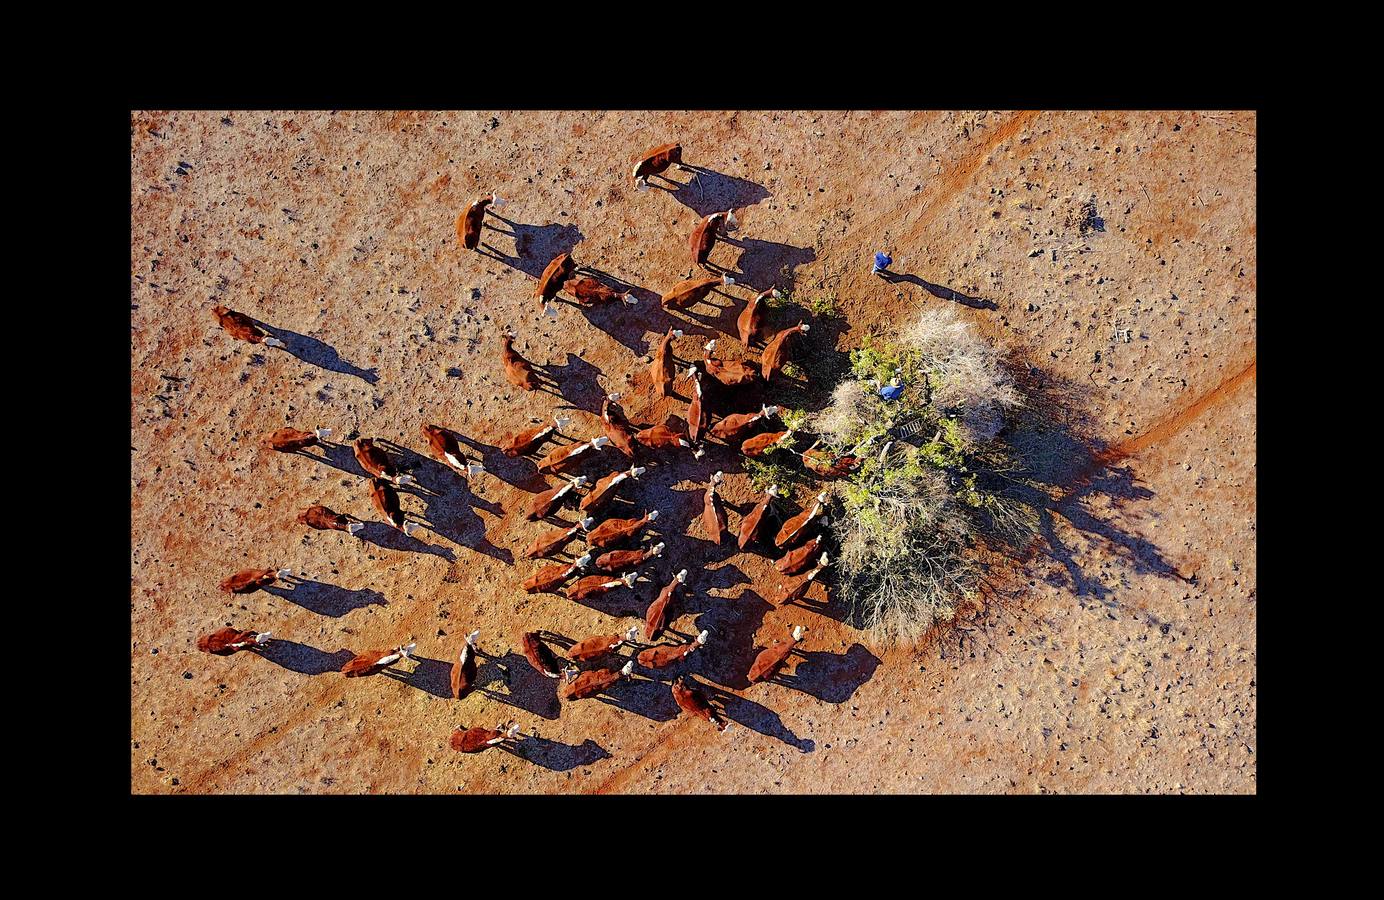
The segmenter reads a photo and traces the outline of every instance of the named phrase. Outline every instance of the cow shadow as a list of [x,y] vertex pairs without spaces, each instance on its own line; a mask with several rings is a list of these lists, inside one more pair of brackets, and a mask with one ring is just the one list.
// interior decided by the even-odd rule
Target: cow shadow
[[[791,291],[796,281],[794,271],[799,267],[816,261],[817,257],[813,248],[798,247],[785,243],[748,238],[743,238],[738,241],[741,252],[736,263],[740,272],[734,275],[738,284],[744,284],[754,289],[756,293],[776,287],[785,292]],[[737,317],[743,309],[743,305],[736,310]]]
[[[475,510],[480,509],[498,517],[504,515],[504,507],[475,495],[466,479],[452,469],[418,453],[388,441],[380,442],[403,458],[402,467],[414,475],[417,484],[400,487],[398,491],[421,498],[426,505],[420,519],[429,530],[453,544],[491,557],[508,565],[514,564],[512,551],[495,546],[487,536],[485,522]],[[440,548],[430,551],[455,563],[455,555],[451,551],[439,552]],[[420,548],[404,544],[399,548],[417,550],[431,545],[418,541]],[[395,531],[398,537],[391,540],[416,541]]]
[[483,229],[514,238],[514,254],[510,255],[496,248],[483,238],[479,248],[488,251],[487,255],[506,265],[523,272],[535,279],[539,279],[546,268],[553,259],[563,253],[571,253],[584,238],[580,230],[575,224],[530,225],[507,219],[495,212],[489,212],[491,217],[510,227],[508,231],[495,226],[487,220]]
[[534,461],[524,456],[512,457],[506,456],[498,446],[485,443],[455,432],[458,441],[476,451],[485,467],[487,473],[514,487],[533,493],[538,493],[546,489],[546,483],[538,472]]
[[[359,465],[354,456],[353,447],[348,443],[332,443],[321,440],[315,447],[293,451],[288,455],[298,455],[330,467],[357,478],[366,479],[370,477]],[[311,449],[320,449],[322,453],[312,453]]]
[[433,659],[414,654],[412,658],[415,665],[411,672],[406,672],[392,668],[386,669],[380,674],[408,685],[438,698],[452,700],[451,689],[451,662],[437,659]]
[[683,165],[690,177],[686,181],[680,182],[667,178],[665,173],[663,180],[678,186],[674,188],[667,188],[650,180],[649,184],[669,192],[673,198],[693,211],[699,217],[704,217],[713,213],[755,205],[773,195],[761,185],[751,180],[728,175],[700,166]]
[[699,659],[697,670],[703,677],[724,687],[742,689],[750,686],[747,675],[750,666],[759,649],[754,644],[754,635],[762,625],[767,614],[773,607],[755,590],[746,588],[735,599],[712,606],[696,619],[696,628],[711,631],[707,646],[693,655]]
[[772,680],[783,685],[806,693],[824,702],[835,704],[843,703],[872,678],[881,661],[861,644],[856,642],[842,654],[794,649],[800,659],[792,674],[780,673]]
[[671,721],[677,717],[681,711],[673,697],[668,683],[657,678],[642,678],[632,677],[624,679],[611,688],[609,693],[602,693],[595,698],[611,706],[636,714],[657,722]]
[[561,710],[561,704],[556,694],[558,681],[537,672],[522,654],[508,650],[502,657],[489,657],[489,662],[495,666],[505,690],[501,691],[489,686],[495,682],[493,677],[482,681],[476,692],[492,700],[550,720],[558,720]]
[[258,322],[265,331],[284,342],[286,351],[304,362],[335,373],[357,377],[372,385],[378,383],[379,377],[375,368],[366,369],[354,365],[341,358],[340,354],[334,348],[322,341],[287,329]]
[[318,614],[333,617],[341,617],[356,609],[374,605],[384,606],[389,604],[381,592],[371,589],[352,590],[336,585],[314,580],[295,577],[289,580],[290,588],[274,585],[263,588],[265,592],[272,594]]
[[566,363],[562,365],[550,364],[538,367],[557,387],[558,394],[575,408],[598,414],[607,392],[603,390],[598,380],[603,370],[573,353],[568,352]]
[[817,747],[814,740],[799,737],[783,723],[779,715],[765,706],[733,693],[704,684],[709,698],[720,705],[726,718],[763,735],[777,739],[804,753],[814,752]]
[[587,737],[581,745],[569,745],[533,735],[527,735],[515,744],[506,743],[498,745],[500,749],[528,762],[556,772],[563,772],[611,758],[611,754],[595,741]]
[[346,648],[330,654],[312,646],[289,640],[274,638],[267,644],[252,651],[285,669],[310,676],[337,672],[356,655]]
[[455,552],[448,548],[432,544],[410,535],[406,535],[391,526],[379,522],[367,521],[364,528],[357,535],[361,540],[384,549],[438,556],[450,562],[456,561]]
[[998,305],[993,301],[976,297],[971,297],[947,287],[931,283],[915,275],[907,274],[898,274],[886,271],[882,277],[890,284],[898,284],[902,283],[916,285],[936,297],[942,299],[958,303],[974,309],[993,310],[998,310]]

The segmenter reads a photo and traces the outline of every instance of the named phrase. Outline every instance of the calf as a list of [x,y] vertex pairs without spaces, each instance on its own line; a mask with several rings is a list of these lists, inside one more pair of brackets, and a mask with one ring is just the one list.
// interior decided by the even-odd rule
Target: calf
[[478,250],[486,208],[493,204],[498,209],[505,202],[492,193],[475,201],[465,208],[456,221],[456,231],[459,244],[467,250]]
[[648,151],[638,159],[632,171],[632,176],[637,190],[644,191],[649,187],[647,180],[651,175],[660,175],[674,164],[681,164],[681,146],[677,142],[658,146]]
[[409,536],[419,527],[417,523],[407,520],[401,508],[398,495],[388,482],[381,478],[371,478],[370,483],[370,494],[373,505],[388,524]]
[[821,515],[826,499],[826,493],[820,493],[810,508],[787,520],[783,525],[775,538],[774,544],[781,549],[785,549],[794,545],[804,536],[806,528]]
[[479,727],[467,728],[457,727],[450,739],[450,745],[454,750],[465,753],[477,753],[515,738],[519,727],[517,723],[512,723],[507,727],[503,724],[498,725],[496,729],[488,729]]
[[763,313],[762,304],[770,298],[777,299],[782,297],[781,292],[776,289],[770,289],[755,296],[737,318],[738,335],[743,344],[748,348],[758,333],[762,324]]
[[547,266],[541,276],[535,291],[535,296],[543,300],[545,311],[550,316],[554,316],[556,311],[551,302],[556,296],[562,286],[572,275],[576,269],[576,265],[569,253],[562,253],[553,259]]
[[688,274],[689,279],[697,266],[708,268],[708,257],[715,244],[719,229],[724,226],[726,232],[735,231],[739,226],[732,210],[728,211],[710,214],[702,219],[692,233],[689,243],[693,265]]
[[[819,534],[798,548],[789,552],[775,563],[775,569],[785,575],[796,575],[806,570],[816,558],[825,535]],[[826,525],[829,520],[825,519],[820,520],[822,525]]]
[[788,345],[789,339],[808,331],[810,327],[806,322],[779,332],[769,341],[761,356],[761,373],[766,382],[771,381],[772,376],[779,373],[787,359]]
[[682,337],[683,333],[681,329],[670,329],[661,340],[655,353],[651,371],[651,379],[657,396],[661,398],[669,396],[675,374],[674,361],[671,347],[673,339]]
[[569,528],[558,529],[538,538],[526,548],[523,554],[525,558],[541,558],[560,550],[576,536],[577,532],[587,529],[595,522],[594,518],[588,517]]
[[579,503],[579,509],[588,512],[595,512],[603,510],[616,495],[619,485],[627,479],[637,478],[646,471],[645,467],[632,467],[628,470],[613,473],[599,480],[592,489]]
[[461,474],[471,478],[485,470],[482,463],[468,463],[455,437],[450,431],[435,425],[424,423],[420,429],[435,457]]
[[572,420],[568,417],[556,417],[551,424],[538,426],[510,435],[503,439],[499,446],[504,455],[511,458],[515,458],[531,451],[549,437],[562,431]]
[[762,406],[761,412],[727,415],[708,430],[711,435],[729,443],[737,441],[759,421],[777,414],[779,408],[775,406]]
[[632,588],[633,584],[637,577],[637,573],[631,572],[618,578],[612,579],[607,574],[594,574],[577,580],[566,592],[565,596],[570,600],[579,601],[598,596],[622,586]]
[[534,668],[545,676],[556,679],[562,678],[562,666],[561,661],[541,639],[537,632],[526,632],[521,635],[521,642],[525,657]]
[[564,680],[559,688],[559,695],[565,700],[572,701],[589,698],[607,690],[622,679],[630,676],[635,663],[631,660],[620,670],[604,669],[594,669],[579,673],[575,666],[564,671]]
[[778,607],[803,599],[815,578],[829,563],[828,553],[823,553],[817,566],[804,575],[793,577],[785,577],[778,582],[768,599],[771,605]]
[[616,649],[624,643],[634,641],[638,632],[638,625],[630,627],[624,634],[602,635],[587,638],[568,648],[567,655],[573,660],[580,662],[592,661],[608,654]]
[[276,569],[246,570],[233,574],[222,581],[219,586],[220,590],[224,592],[241,594],[253,592],[270,586],[280,579],[286,579],[292,575],[292,569]]
[[637,300],[628,292],[619,292],[593,278],[587,277],[580,279],[570,278],[563,283],[562,289],[575,298],[582,306],[592,306],[611,303],[618,300],[628,305],[637,305]]
[[284,348],[285,344],[280,340],[269,335],[249,317],[241,313],[231,310],[223,305],[218,305],[212,311],[223,329],[234,338],[253,344],[264,344],[271,347]]
[[599,436],[587,442],[556,448],[545,456],[538,464],[538,471],[547,474],[558,474],[569,470],[581,461],[578,457],[589,449],[598,450],[611,441],[608,437]]
[[702,520],[704,529],[708,537],[718,545],[722,543],[727,531],[727,518],[724,506],[719,497],[716,490],[723,478],[722,472],[717,471],[712,477],[708,485],[704,498],[704,506]]
[[760,652],[752,663],[746,677],[750,683],[756,683],[767,679],[779,670],[787,660],[797,643],[801,641],[803,633],[806,629],[802,626],[793,626],[790,641],[775,640],[773,644]]
[[450,683],[453,699],[461,699],[470,693],[475,684],[477,675],[476,640],[480,632],[476,630],[467,635],[457,661],[452,665]]
[[296,452],[318,444],[328,438],[332,432],[332,428],[320,428],[313,431],[306,431],[290,428],[284,428],[276,431],[266,437],[263,442],[264,446],[279,452]]
[[407,485],[416,480],[410,475],[406,474],[393,462],[385,451],[377,445],[373,439],[358,438],[353,445],[355,459],[368,474],[376,478],[391,480],[400,485]]
[[703,402],[703,396],[701,384],[701,372],[694,367],[689,367],[688,374],[692,381],[693,395],[689,405],[688,418],[688,437],[693,444],[697,443],[706,424],[706,414]]
[[743,551],[751,544],[759,540],[764,528],[764,519],[773,499],[777,494],[778,489],[776,485],[771,485],[767,490],[764,498],[742,520],[738,540],[738,548]]
[[197,650],[217,655],[231,655],[239,651],[263,645],[272,637],[270,632],[259,633],[252,631],[243,631],[228,626],[198,638]]
[[716,286],[731,286],[737,282],[729,274],[718,277],[690,278],[678,282],[661,297],[661,305],[665,310],[685,309],[706,298]]
[[298,523],[319,530],[338,530],[354,535],[364,528],[364,524],[346,515],[338,513],[323,505],[314,505],[300,512],[297,518]]
[[541,383],[532,365],[513,349],[513,334],[507,333],[502,336],[502,360],[509,383],[516,388],[526,391],[532,391],[537,389]]
[[659,636],[666,625],[670,615],[672,602],[675,598],[677,588],[686,582],[687,570],[683,569],[661,590],[659,595],[646,611],[644,636],[646,640],[654,640]]
[[547,517],[564,502],[564,498],[573,490],[586,484],[588,480],[587,476],[581,475],[566,483],[535,495],[530,501],[525,517],[528,521],[535,521]]
[[792,440],[794,434],[792,430],[777,432],[767,432],[747,439],[741,443],[741,451],[746,457],[757,458],[779,448]]
[[671,686],[673,697],[681,710],[716,725],[718,732],[725,732],[731,724],[719,715],[705,694],[695,686],[695,682],[690,681],[686,676],[680,676]]
[[593,555],[587,553],[570,564],[559,563],[542,568],[523,583],[524,590],[528,593],[552,592],[574,574],[590,563]]
[[643,550],[637,549],[610,551],[597,558],[595,562],[595,567],[602,572],[613,573],[637,567],[650,559],[661,556],[666,545],[661,542]]
[[702,363],[706,371],[722,385],[729,387],[751,384],[759,378],[759,372],[755,367],[740,360],[727,360],[713,359],[711,355],[717,342],[714,338],[704,346],[704,358]]
[[709,631],[704,630],[699,633],[696,639],[688,643],[680,645],[665,645],[648,648],[638,654],[636,658],[640,665],[647,668],[656,669],[665,667],[683,659],[705,644],[708,637]]
[[820,438],[813,446],[799,454],[805,467],[817,474],[826,477],[839,478],[858,469],[861,461],[854,453],[838,455],[826,450],[815,449],[820,442]]
[[601,414],[603,429],[614,447],[631,459],[635,459],[635,449],[633,441],[633,429],[620,408],[615,403],[622,396],[618,393],[610,393],[603,401]]
[[660,514],[658,509],[648,511],[643,517],[623,519],[608,519],[588,533],[588,542],[593,546],[603,549],[611,547],[636,535],[648,524],[656,520]]
[[379,673],[403,658],[412,658],[412,651],[416,648],[416,643],[404,644],[390,651],[372,651],[355,655],[342,666],[340,671],[348,677],[364,677]]

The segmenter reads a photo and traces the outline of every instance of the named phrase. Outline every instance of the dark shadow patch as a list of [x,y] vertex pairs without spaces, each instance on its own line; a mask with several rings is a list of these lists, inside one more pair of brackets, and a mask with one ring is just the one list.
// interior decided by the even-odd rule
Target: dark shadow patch
[[330,654],[312,646],[289,640],[272,638],[268,644],[252,651],[281,667],[291,671],[311,676],[333,673],[339,673],[342,667],[356,655],[348,649],[342,649]]
[[499,748],[526,761],[552,771],[563,772],[611,758],[611,754],[595,741],[587,737],[581,745],[570,745],[530,735],[513,744],[500,744]]
[[[686,181],[679,182],[665,176],[670,173],[677,171],[676,167],[669,169],[662,179],[678,186],[668,191],[674,199],[691,209],[700,218],[714,213],[756,205],[773,195],[761,185],[751,180],[723,174],[700,166],[682,166],[689,176]],[[650,180],[650,186],[661,186]]]
[[282,598],[315,613],[331,617],[341,617],[356,609],[374,605],[388,605],[385,597],[381,592],[370,589],[350,590],[337,585],[314,580],[295,577],[288,579],[289,589],[277,584],[262,588],[266,592]]
[[307,363],[332,372],[359,378],[372,385],[378,383],[379,377],[375,368],[364,369],[345,361],[334,348],[322,341],[290,330],[261,323],[256,323],[273,336],[284,342],[287,352]]
[[855,643],[843,654],[795,649],[800,659],[792,674],[780,673],[774,680],[786,686],[799,690],[827,703],[838,704],[845,702],[862,686],[872,678],[881,661],[860,643]]

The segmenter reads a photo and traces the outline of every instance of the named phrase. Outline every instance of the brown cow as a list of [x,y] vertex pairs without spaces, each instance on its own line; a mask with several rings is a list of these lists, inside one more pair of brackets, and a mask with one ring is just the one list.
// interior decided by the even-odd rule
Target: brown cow
[[727,516],[723,505],[716,491],[717,487],[723,479],[722,471],[717,471],[712,477],[708,485],[704,498],[704,506],[702,518],[703,527],[708,537],[718,545],[723,542],[727,529]]
[[633,670],[634,662],[629,660],[621,670],[595,669],[579,673],[574,666],[564,672],[564,680],[559,688],[559,694],[564,700],[573,701],[592,697],[608,689],[621,680],[630,676]]
[[618,450],[631,459],[635,459],[635,449],[633,441],[633,429],[616,402],[620,399],[620,393],[610,393],[603,402],[601,415],[604,432]]
[[710,214],[702,219],[692,233],[689,243],[693,265],[688,274],[689,279],[697,266],[708,268],[707,263],[709,255],[715,244],[719,229],[724,225],[727,233],[738,229],[738,224],[732,209],[724,212]]
[[595,574],[579,579],[566,591],[565,595],[568,599],[579,601],[601,595],[622,586],[632,588],[633,584],[637,577],[637,573],[631,572],[618,578],[612,579],[607,574]]
[[502,440],[499,446],[504,455],[511,458],[515,458],[531,451],[549,437],[562,431],[571,421],[570,417],[563,417],[559,416],[554,419],[552,424],[537,426],[508,436]]
[[776,607],[780,607],[792,602],[801,600],[806,594],[815,578],[829,563],[828,553],[823,553],[817,566],[810,570],[807,574],[795,577],[785,577],[779,581],[767,599],[770,604]]
[[280,340],[269,335],[249,317],[236,311],[231,310],[223,305],[217,305],[212,311],[223,329],[234,338],[253,344],[264,344],[271,347],[284,348],[285,344]]
[[393,462],[385,451],[377,445],[373,439],[360,438],[355,441],[353,446],[355,459],[368,474],[377,478],[391,480],[400,485],[405,485],[415,482],[413,476],[406,474]]
[[676,589],[685,583],[687,578],[687,569],[682,569],[677,574],[662,590],[654,602],[649,606],[645,616],[645,628],[644,635],[646,640],[655,640],[666,625],[669,618],[672,601],[675,599]]
[[424,423],[421,427],[421,432],[429,444],[430,448],[437,459],[469,478],[484,471],[483,463],[473,463],[468,462],[454,435],[449,431],[438,426]]
[[640,665],[654,669],[665,667],[683,659],[705,644],[710,633],[706,630],[702,630],[694,641],[680,645],[665,645],[648,648],[638,654],[636,658]]
[[806,629],[802,626],[793,626],[791,640],[787,642],[776,639],[774,643],[760,652],[752,663],[746,678],[751,683],[756,683],[771,677],[787,660],[797,643],[801,641],[803,633]]
[[461,699],[471,692],[475,684],[477,675],[476,646],[476,640],[480,632],[476,630],[467,635],[457,661],[452,665],[450,682],[453,699]]
[[730,443],[740,440],[743,435],[759,421],[776,415],[780,407],[764,405],[760,412],[754,413],[733,414],[725,417],[709,429],[709,434]]
[[717,286],[730,286],[737,282],[729,274],[718,277],[691,278],[680,281],[662,295],[660,303],[665,310],[685,309],[704,299]]
[[566,483],[535,495],[530,502],[525,518],[530,521],[535,521],[546,517],[562,504],[567,495],[576,488],[584,486],[588,480],[587,476],[581,475]]
[[595,562],[595,567],[602,572],[614,573],[637,567],[650,559],[661,556],[665,547],[665,543],[661,542],[643,550],[635,549],[610,551],[597,558]]
[[551,302],[556,296],[564,283],[572,276],[576,269],[576,265],[569,253],[562,253],[553,259],[546,267],[539,280],[534,296],[543,300],[545,311],[549,316],[555,316],[556,311]]
[[766,492],[766,496],[742,520],[738,540],[738,548],[743,551],[752,543],[758,540],[763,532],[765,515],[778,491],[777,485],[771,485]]
[[519,727],[517,723],[511,723],[507,728],[502,722],[495,730],[478,727],[463,728],[459,725],[452,735],[449,742],[452,749],[465,753],[477,753],[515,738]]
[[782,297],[782,293],[776,289],[770,289],[755,296],[737,318],[738,335],[743,344],[748,348],[761,329],[763,315],[762,306],[769,298],[778,299]]
[[279,452],[294,452],[305,449],[326,440],[332,433],[332,428],[319,428],[312,431],[306,431],[290,428],[278,429],[262,441],[264,446]]
[[688,376],[692,379],[693,395],[689,405],[688,418],[688,434],[690,441],[694,444],[698,442],[703,430],[706,426],[706,412],[703,401],[703,395],[701,383],[701,372],[695,367],[689,367]]
[[808,331],[810,327],[806,322],[779,332],[769,341],[761,356],[761,374],[766,382],[770,381],[773,375],[779,373],[787,359],[788,345],[789,339]]
[[407,520],[401,508],[398,495],[388,482],[381,478],[371,478],[370,483],[370,494],[373,505],[388,524],[409,536],[419,527],[418,523]]
[[416,646],[415,642],[387,651],[372,651],[355,655],[342,666],[340,671],[348,677],[365,677],[381,672],[402,658],[412,658],[412,652]]
[[661,398],[669,396],[675,373],[674,360],[671,348],[672,340],[682,337],[683,333],[681,329],[670,329],[661,340],[655,353],[651,369],[651,379],[657,396]]
[[[806,570],[816,558],[825,535],[819,534],[798,548],[791,551],[775,563],[775,569],[785,575],[796,575]],[[819,521],[825,526],[829,520],[825,518]]]
[[794,434],[792,430],[777,432],[768,432],[751,437],[741,443],[741,451],[745,456],[756,458],[779,448],[792,440]]
[[292,569],[279,569],[245,570],[229,576],[220,583],[219,587],[222,592],[235,593],[250,593],[272,585],[278,580],[287,578],[292,576]]
[[644,191],[649,187],[647,180],[649,176],[660,175],[674,164],[681,165],[681,146],[677,142],[658,146],[644,153],[637,161],[632,171],[632,176],[637,190]]
[[601,635],[587,638],[568,648],[567,655],[573,660],[584,662],[595,660],[613,651],[626,642],[634,641],[638,633],[638,625],[633,625],[624,634]]
[[226,656],[236,652],[265,644],[272,637],[270,632],[260,633],[240,630],[230,627],[226,627],[199,638],[196,646],[199,651]]
[[588,517],[569,528],[560,528],[539,537],[527,547],[523,554],[525,558],[540,558],[551,554],[563,548],[579,531],[590,528],[594,522],[594,518]]
[[475,201],[465,208],[456,221],[457,238],[461,246],[469,250],[477,250],[480,242],[484,216],[487,207],[493,205],[497,208],[501,207],[505,202],[492,193]]
[[323,505],[314,505],[302,511],[297,517],[297,522],[318,530],[338,530],[354,535],[364,528],[364,524],[346,515],[338,513]]
[[541,639],[537,632],[526,632],[521,635],[521,644],[526,658],[535,669],[546,676],[557,679],[562,677],[562,668],[561,661]]
[[587,553],[570,564],[559,563],[542,568],[523,583],[523,587],[527,593],[551,592],[578,571],[590,563],[592,559],[592,554]]
[[638,443],[651,449],[690,448],[690,443],[686,440],[684,433],[666,424],[659,424],[636,432],[635,438]]
[[609,437],[599,436],[589,441],[557,448],[547,454],[538,464],[538,471],[547,474],[558,474],[566,471],[580,462],[579,456],[588,450],[598,450],[610,442]]
[[810,508],[787,520],[783,525],[775,538],[774,544],[781,549],[785,549],[794,545],[804,536],[806,528],[821,515],[826,499],[826,493],[820,493]]
[[541,383],[536,374],[533,366],[513,349],[513,334],[505,333],[502,338],[502,360],[509,383],[516,388],[528,391],[536,390]]
[[628,305],[636,305],[638,301],[628,292],[619,292],[593,278],[588,277],[580,279],[570,278],[563,283],[562,289],[576,299],[578,303],[584,306],[592,306],[611,303],[618,300]]
[[660,514],[658,509],[648,511],[643,517],[623,519],[607,519],[588,533],[588,541],[590,545],[603,549],[611,547],[634,536],[648,524],[656,520]]
[[731,360],[713,359],[711,355],[717,342],[714,338],[704,346],[704,358],[702,363],[707,373],[725,386],[732,387],[754,383],[759,377],[759,372],[756,367],[741,360]]
[[681,675],[673,684],[671,688],[674,699],[681,710],[715,725],[720,732],[724,732],[730,727],[730,723],[719,715],[703,692],[696,687],[694,682]]
[[646,471],[645,467],[632,466],[630,469],[613,473],[599,480],[588,494],[579,502],[579,509],[589,512],[597,512],[603,509],[616,495],[619,485],[627,479],[637,478]]
[[825,477],[838,478],[855,471],[861,463],[861,459],[852,452],[844,455],[838,455],[826,450],[817,450],[820,439],[811,446],[799,454],[805,467],[817,474]]

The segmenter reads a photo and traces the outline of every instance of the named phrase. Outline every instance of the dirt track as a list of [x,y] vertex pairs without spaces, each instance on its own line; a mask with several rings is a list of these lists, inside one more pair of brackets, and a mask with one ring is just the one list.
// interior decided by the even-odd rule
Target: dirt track
[[[139,113],[132,121],[132,776],[134,792],[1105,792],[1256,791],[1255,116],[1249,113]],[[740,302],[769,285],[838,293],[847,327],[815,327],[809,353],[825,355],[926,304],[963,304],[965,315],[1069,397],[1073,430],[1094,439],[1054,466],[1054,500],[1036,555],[956,634],[915,653],[869,650],[834,608],[772,610],[756,594],[770,563],[681,534],[711,470],[726,469],[732,526],[751,495],[729,454],[649,469],[631,508],[659,507],[669,552],[634,591],[589,606],[517,590],[535,564],[514,557],[544,527],[523,522],[518,506],[542,486],[531,464],[495,459],[473,494],[427,463],[404,507],[433,524],[413,541],[373,525],[359,538],[302,528],[293,517],[312,502],[373,519],[349,450],[319,462],[260,450],[259,437],[285,425],[378,437],[421,451],[420,422],[438,422],[485,443],[560,406],[573,408],[573,437],[591,436],[601,394],[622,389],[633,419],[685,413],[684,400],[653,401],[643,360],[667,325],[680,321],[684,359],[716,332],[729,352]],[[520,628],[543,628],[574,638],[620,630],[685,560],[703,562],[675,631],[716,635],[690,666],[713,683],[737,727],[724,735],[676,713],[663,685],[640,678],[612,693],[620,706],[592,700],[558,708],[550,684],[513,657]],[[699,215],[741,206],[741,246],[719,246],[711,258],[744,277],[683,317],[662,314],[655,296],[687,273],[686,240]],[[534,278],[558,251],[635,285],[640,306],[544,316],[532,296]],[[674,138],[707,174],[675,191],[630,189],[629,159],[642,148]],[[741,662],[795,621],[810,626],[795,684],[742,685]],[[465,202],[494,188],[515,234],[486,233],[505,261],[457,251],[452,221]],[[411,682],[340,677],[341,651],[383,648],[413,638],[423,659]],[[451,727],[511,719],[540,734],[522,752],[460,756],[445,746]],[[495,332],[505,324],[519,331],[519,350],[563,380],[563,396],[512,391],[498,366]],[[469,629],[480,628],[487,695],[445,699],[445,669]],[[217,658],[195,652],[195,637],[226,623],[275,631],[271,653]],[[217,329],[208,309],[221,301],[280,330],[293,354],[236,343]],[[305,582],[230,600],[215,587],[226,573],[254,566],[292,567]],[[869,254],[887,245],[905,278],[890,286],[869,274]]]

